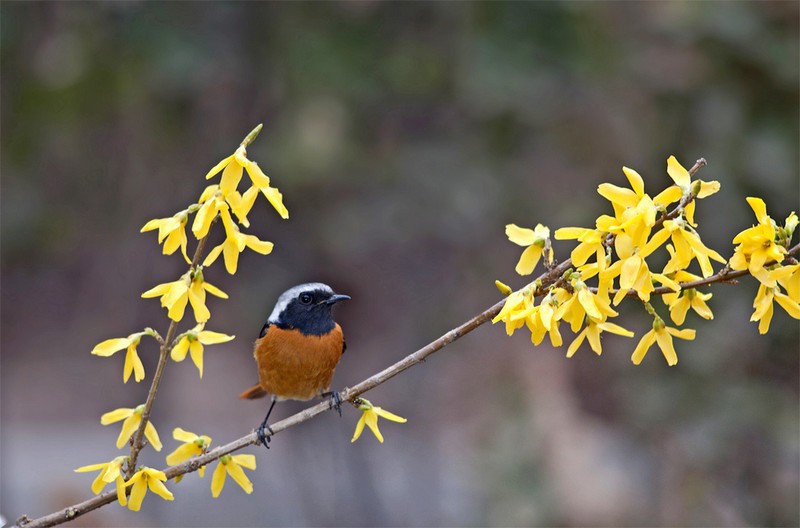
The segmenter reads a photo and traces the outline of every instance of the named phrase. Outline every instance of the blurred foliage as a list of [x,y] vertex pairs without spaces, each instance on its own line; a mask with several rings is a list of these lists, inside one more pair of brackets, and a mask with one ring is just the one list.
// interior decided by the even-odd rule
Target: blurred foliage
[[[202,431],[221,441],[240,436],[258,422],[263,410],[234,400],[253,377],[249,346],[277,294],[293,283],[322,279],[355,300],[339,314],[350,346],[335,383],[352,384],[498,300],[492,281],[511,278],[518,251],[503,236],[504,224],[587,225],[604,206],[594,191],[600,181],[622,182],[621,164],[638,169],[653,188],[666,183],[665,160],[672,153],[688,166],[701,155],[710,161],[701,178],[722,181],[722,192],[698,210],[705,243],[728,256],[733,235],[753,223],[744,196],[760,195],[777,218],[799,208],[798,2],[391,3],[377,2],[196,3],[128,2],[3,2],[0,6],[2,224],[2,491],[5,517],[42,514],[86,494],[69,470],[94,460],[109,439],[84,447],[74,439],[99,434],[98,413],[141,396],[145,386],[118,388],[119,365],[88,356],[98,341],[164,319],[157,307],[137,299],[142,290],[170,278],[181,264],[161,258],[152,237],[136,234],[147,220],[174,212],[198,195],[205,171],[259,121],[266,125],[252,152],[284,194],[292,219],[282,223],[263,210],[251,220],[258,235],[277,244],[270,258],[243,255],[236,283],[221,274],[216,282],[232,299],[211,306],[216,328],[241,337],[210,357],[202,386],[178,365],[171,368],[156,420]],[[748,321],[756,285],[744,280],[738,287],[714,287],[714,322],[696,322],[698,341],[681,345],[679,367],[668,370],[655,355],[634,369],[628,359],[635,342],[611,337],[600,360],[582,349],[573,360],[488,327],[369,397],[410,419],[384,446],[346,446],[352,425],[328,419],[276,439],[252,497],[208,500],[207,483],[185,481],[179,489],[187,506],[156,505],[136,518],[104,508],[88,524],[549,525],[797,525],[800,453],[798,414],[798,326],[781,313],[765,338]],[[41,443],[57,429],[65,434],[56,457]],[[43,489],[42,474],[63,476]],[[648,324],[630,313],[638,334]]]

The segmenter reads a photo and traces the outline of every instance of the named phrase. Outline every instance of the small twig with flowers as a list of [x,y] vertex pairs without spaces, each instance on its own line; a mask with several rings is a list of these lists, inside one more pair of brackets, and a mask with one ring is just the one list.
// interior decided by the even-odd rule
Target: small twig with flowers
[[[702,242],[694,218],[697,201],[712,195],[720,190],[719,182],[692,181],[692,176],[707,163],[701,157],[688,172],[672,155],[667,161],[667,172],[674,183],[652,198],[644,192],[644,180],[635,170],[622,167],[631,187],[626,189],[606,182],[598,186],[598,193],[611,202],[614,214],[597,217],[595,229],[573,227],[557,229],[554,237],[559,240],[576,239],[579,243],[571,252],[571,265],[560,280],[550,285],[535,282],[509,294],[511,288],[500,283],[499,289],[508,295],[505,305],[492,322],[504,321],[508,335],[525,325],[530,330],[532,342],[537,345],[549,334],[552,346],[559,347],[564,343],[558,327],[564,320],[576,336],[568,348],[566,357],[572,357],[585,339],[598,356],[602,352],[601,333],[608,332],[632,338],[634,333],[609,321],[619,315],[613,308],[627,298],[636,296],[653,319],[653,329],[644,335],[630,357],[635,365],[641,362],[650,346],[657,342],[669,365],[676,365],[678,360],[671,338],[694,339],[695,330],[667,326],[650,302],[651,295],[661,295],[675,324],[682,325],[690,308],[704,319],[713,319],[713,313],[706,303],[713,295],[696,289],[717,282],[729,282],[745,274],[752,275],[761,283],[753,305],[755,309],[750,321],[759,321],[759,333],[768,332],[775,300],[792,318],[800,319],[800,266],[790,257],[798,247],[788,249],[799,219],[793,211],[781,226],[768,216],[763,199],[747,198],[759,224],[741,232],[732,240],[736,247],[729,261]],[[542,250],[548,248],[549,229],[540,224],[533,230],[511,224],[506,227],[506,234],[512,242],[526,247],[515,270],[522,275],[529,274],[542,256],[552,260],[552,254]],[[662,246],[670,257],[661,272],[652,272],[646,259]],[[687,270],[694,260],[700,266],[701,277]],[[714,273],[711,260],[726,264],[721,271]],[[539,305],[534,302],[544,285],[548,289]],[[667,207],[677,202],[677,207],[667,213]],[[587,280],[596,281],[597,285],[589,286]]]
[[[632,361],[639,365],[651,345],[657,342],[670,366],[678,363],[671,338],[694,339],[695,330],[668,327],[650,302],[652,295],[661,295],[669,307],[671,320],[680,326],[690,308],[706,319],[714,317],[706,302],[712,295],[695,289],[717,282],[728,282],[745,275],[753,275],[760,283],[751,320],[758,320],[760,333],[768,331],[774,300],[793,318],[800,319],[800,264],[792,257],[800,253],[800,244],[789,248],[798,219],[792,212],[781,227],[766,214],[766,205],[758,198],[747,198],[759,223],[734,237],[734,255],[727,261],[700,241],[694,220],[695,202],[720,190],[717,182],[690,181],[692,176],[707,163],[701,158],[688,172],[671,156],[666,169],[675,184],[652,198],[644,192],[644,181],[634,170],[623,168],[632,189],[602,183],[597,191],[612,203],[615,214],[598,217],[595,229],[563,228],[556,231],[555,239],[576,239],[580,242],[566,261],[556,265],[548,228],[540,224],[533,230],[510,225],[505,229],[510,241],[526,247],[515,269],[522,275],[529,275],[544,256],[545,272],[517,292],[497,280],[496,284],[506,298],[399,361],[354,386],[340,392],[341,398],[363,412],[352,441],[358,438],[366,425],[383,442],[377,423],[379,417],[402,423],[402,418],[371,404],[360,395],[391,379],[485,323],[504,321],[509,334],[526,325],[536,345],[548,334],[554,347],[563,345],[558,325],[565,320],[577,335],[566,353],[570,358],[585,339],[599,356],[602,331],[632,337],[633,333],[607,320],[618,315],[611,306],[636,295],[653,319],[653,328],[643,336],[633,353]],[[131,477],[132,465],[127,456],[80,470],[102,469],[91,489],[98,494],[106,483],[116,481],[118,488],[34,521],[24,517],[16,522],[21,527],[58,525],[116,500],[124,505],[129,492],[137,510],[147,488],[167,499],[173,498],[162,482],[196,471],[219,459],[211,484],[212,496],[218,496],[228,474],[249,494],[253,488],[241,468],[255,469],[254,456],[230,454],[260,441],[255,432],[211,450],[211,438],[176,428],[172,436],[184,443],[166,458],[170,466],[161,471],[144,467]],[[227,271],[235,273],[235,257],[246,246],[265,249],[264,242],[242,238],[226,210],[229,205],[244,226],[247,220],[236,212],[238,205],[255,199],[232,193],[229,166],[235,160],[249,171],[254,187],[258,187],[280,212],[273,195],[259,186],[258,168],[238,151],[209,172],[210,176],[225,168],[216,196],[224,201],[213,213],[202,213],[207,204],[194,208],[203,225],[208,226],[219,214],[229,237],[202,262],[207,266],[224,250]],[[161,370],[168,354],[183,359],[189,349],[195,362],[198,343],[209,344],[231,336],[204,331],[198,317],[198,328],[176,337],[172,323],[165,340],[152,330],[98,345],[105,356],[128,346],[124,376],[135,373],[137,381],[144,375],[134,351],[142,335],[153,335],[161,345]],[[306,421],[330,409],[329,402],[321,402],[272,425],[270,436]],[[652,273],[645,259],[668,241],[669,261],[660,273]],[[141,411],[133,447],[140,445],[142,434],[160,447],[154,427],[149,434],[145,412]],[[172,312],[176,309],[172,283],[150,290],[162,296],[162,304]],[[170,234],[163,251],[181,246],[185,255],[185,242],[174,235],[174,229],[159,236],[160,240]],[[190,269],[197,269],[202,281],[198,258],[208,229],[192,230],[201,241]],[[692,261],[697,260],[702,278],[686,270]],[[714,274],[710,259],[726,263],[723,269]],[[128,463],[127,482],[122,478],[122,466]],[[198,309],[187,284],[188,300]],[[128,420],[138,410],[126,409]],[[587,286],[586,281],[596,279],[597,286]],[[677,201],[677,206],[667,213],[667,207]],[[533,300],[544,297],[538,306]]]

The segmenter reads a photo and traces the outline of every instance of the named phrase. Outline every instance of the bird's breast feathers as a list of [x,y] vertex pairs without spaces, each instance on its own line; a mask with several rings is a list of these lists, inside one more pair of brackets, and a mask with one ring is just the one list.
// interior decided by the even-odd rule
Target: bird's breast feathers
[[328,390],[336,367],[343,352],[344,340],[341,327],[335,323],[333,330],[323,336],[307,335],[296,329],[284,329],[271,324],[264,335],[255,342],[254,354],[259,370],[259,382],[262,388],[279,399],[309,400]]

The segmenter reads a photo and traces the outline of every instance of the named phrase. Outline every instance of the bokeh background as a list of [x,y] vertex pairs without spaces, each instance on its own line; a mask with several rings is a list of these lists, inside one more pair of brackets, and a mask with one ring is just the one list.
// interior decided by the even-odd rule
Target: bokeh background
[[[798,207],[798,2],[396,3],[338,1],[322,3],[2,2],[2,403],[0,513],[10,521],[25,513],[36,517],[88,497],[92,476],[72,473],[73,467],[112,459],[118,426],[101,427],[100,413],[144,401],[149,382],[121,384],[122,353],[108,360],[88,354],[97,342],[151,325],[164,332],[167,318],[156,301],[139,299],[140,292],[183,272],[180,257],[162,257],[153,233],[138,234],[146,220],[170,215],[195,200],[205,184],[202,175],[260,121],[265,129],[249,151],[283,192],[292,218],[283,222],[262,201],[250,216],[255,233],[277,244],[269,258],[245,252],[234,278],[215,265],[206,278],[231,294],[228,301],[212,299],[210,329],[236,334],[234,342],[206,349],[203,380],[190,363],[169,364],[152,418],[166,445],[160,456],[148,451],[142,462],[163,468],[163,456],[178,445],[169,434],[174,425],[211,435],[216,446],[242,436],[261,421],[267,402],[240,402],[236,395],[256,380],[250,345],[280,292],[297,283],[320,279],[354,298],[336,309],[350,345],[334,381],[337,387],[355,384],[498,301],[495,278],[522,287],[513,269],[521,249],[505,240],[505,223],[589,226],[608,206],[594,191],[601,181],[623,184],[622,164],[639,169],[651,194],[668,185],[664,160],[673,153],[688,167],[701,155],[710,161],[700,177],[722,182],[722,192],[703,201],[697,214],[706,243],[729,256],[732,236],[755,221],[744,197],[760,195],[779,220]],[[406,425],[385,424],[383,446],[369,435],[349,444],[358,413],[349,407],[341,420],[331,412],[276,437],[271,450],[256,449],[255,493],[249,497],[229,482],[220,499],[210,500],[210,475],[174,484],[175,504],[150,496],[138,515],[112,504],[74,523],[83,526],[440,525],[798,525],[799,517],[798,324],[779,309],[766,337],[749,320],[756,284],[746,279],[738,286],[713,286],[713,323],[688,316],[698,340],[679,343],[679,365],[670,369],[655,348],[639,368],[629,362],[636,341],[609,335],[599,359],[585,345],[568,361],[564,349],[533,348],[523,331],[509,339],[501,327],[485,326],[368,395],[373,401],[410,419]],[[641,335],[650,324],[640,309],[625,309],[625,325]],[[140,348],[150,377],[157,351],[150,343]],[[304,408],[292,401],[276,408],[276,420]],[[563,259],[571,245],[558,243],[555,249]]]

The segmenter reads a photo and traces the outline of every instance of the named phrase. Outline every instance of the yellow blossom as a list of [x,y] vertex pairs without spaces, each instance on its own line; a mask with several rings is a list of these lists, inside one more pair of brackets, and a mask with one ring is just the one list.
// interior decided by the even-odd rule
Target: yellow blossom
[[231,211],[235,214],[240,224],[246,227],[250,226],[247,216],[254,205],[259,189],[255,186],[251,186],[242,196],[236,191],[232,192],[226,199]]
[[710,293],[702,293],[693,288],[689,288],[678,293],[667,293],[662,296],[663,301],[669,306],[671,319],[675,324],[680,325],[684,323],[687,312],[691,308],[699,315],[705,319],[709,320],[713,319],[713,313],[706,303],[713,295]]
[[569,322],[572,332],[576,333],[583,324],[587,316],[597,321],[603,321],[608,317],[613,317],[619,314],[611,308],[607,294],[602,292],[592,293],[579,276],[571,281],[575,294],[564,299],[559,305],[554,315],[557,320],[563,320]]
[[216,186],[212,186],[206,189],[201,197],[201,205],[196,214],[192,226],[192,231],[198,240],[204,238],[208,233],[214,219],[221,210],[228,207],[224,198],[222,191]]
[[591,318],[587,318],[586,325],[576,337],[570,345],[567,352],[567,357],[571,358],[580,346],[586,337],[593,351],[599,356],[602,352],[600,334],[604,331],[627,337],[633,337],[634,333],[615,324],[605,321],[597,321]]
[[217,466],[212,476],[211,486],[212,496],[216,499],[220,494],[225,484],[226,476],[229,474],[240,487],[248,494],[252,493],[253,489],[253,485],[244,472],[242,467],[252,470],[256,469],[256,460],[254,455],[245,454],[241,455],[232,455],[226,454],[221,457]]
[[216,332],[203,330],[205,323],[200,323],[191,330],[180,336],[177,343],[172,349],[170,353],[172,359],[178,363],[184,360],[188,352],[191,356],[192,360],[198,369],[201,379],[203,372],[203,345],[208,345],[222,343],[230,341],[236,337]]
[[207,173],[206,180],[223,171],[219,186],[221,193],[230,202],[230,198],[236,191],[245,168],[254,187],[260,190],[284,220],[288,217],[288,211],[283,204],[282,195],[277,188],[270,187],[270,179],[265,175],[256,162],[247,159],[245,145],[240,145],[234,154],[222,160]]
[[601,280],[608,281],[619,275],[619,288],[613,300],[615,305],[619,304],[632,288],[644,302],[649,301],[650,294],[655,288],[653,284],[654,280],[666,285],[675,291],[679,289],[676,283],[664,275],[651,272],[645,259],[657,248],[665,242],[670,234],[662,230],[655,234],[651,240],[647,241],[641,249],[634,244],[634,239],[625,233],[618,234],[614,241],[615,250],[620,260],[616,261],[601,274]]
[[249,166],[251,162],[247,159],[245,145],[240,145],[233,154],[222,160],[207,173],[206,179],[210,179],[222,170],[222,176],[220,180],[220,189],[225,196],[236,190],[242,176],[244,169]]
[[125,482],[121,474],[122,465],[128,460],[128,456],[118,456],[109,462],[105,463],[83,466],[74,470],[76,472],[85,472],[101,470],[92,484],[91,489],[94,494],[99,494],[108,483],[115,482],[118,502],[124,507],[127,503],[127,499],[125,491]]
[[196,322],[206,322],[210,317],[210,312],[205,304],[206,291],[218,297],[228,299],[228,295],[211,284],[204,281],[201,266],[195,270],[187,272],[179,280],[169,283],[160,284],[142,294],[143,298],[161,297],[161,306],[168,309],[168,316],[174,321],[180,321],[183,317],[187,303],[190,303],[193,309]]
[[147,467],[144,467],[134,474],[126,484],[126,488],[132,486],[128,506],[131,511],[139,511],[143,500],[148,490],[153,492],[165,500],[174,500],[174,496],[166,487],[163,483],[167,480],[166,475],[162,471]]
[[218,257],[222,252],[226,269],[230,274],[234,274],[237,270],[239,254],[247,247],[261,254],[269,254],[273,248],[273,243],[259,240],[256,236],[241,233],[239,229],[234,223],[226,206],[220,213],[226,233],[226,238],[224,242],[211,250],[203,263],[204,266],[210,266]]
[[652,345],[657,343],[669,366],[673,366],[677,364],[678,360],[672,341],[673,336],[681,339],[692,340],[695,338],[695,330],[691,329],[678,330],[678,329],[666,326],[661,318],[657,317],[654,320],[652,329],[643,336],[632,354],[631,359],[634,364],[639,365]]
[[689,228],[684,220],[680,217],[673,220],[664,221],[664,231],[669,232],[675,251],[670,260],[662,272],[666,274],[688,267],[692,259],[696,259],[700,266],[703,277],[710,277],[714,272],[709,259],[725,264],[726,260],[715,251],[705,246],[698,235]]
[[287,219],[289,215],[288,211],[284,205],[282,195],[278,189],[270,186],[270,179],[261,170],[257,163],[251,162],[248,172],[254,187],[258,188],[283,219]]
[[[212,440],[209,436],[203,435],[198,435],[192,432],[186,431],[177,426],[173,431],[173,438],[183,443],[166,457],[166,464],[171,465],[178,464],[187,460],[205,453]],[[200,476],[204,477],[205,466],[201,466],[198,471]],[[177,483],[181,477],[176,477]]]
[[729,263],[732,269],[737,270],[747,269],[756,278],[768,287],[775,287],[775,280],[770,277],[769,272],[764,266],[768,262],[782,263],[787,248],[775,243],[776,232],[774,221],[767,215],[765,202],[758,198],[748,197],[747,201],[753,210],[759,223],[758,225],[744,230],[733,239],[733,244],[738,244]]
[[651,198],[644,191],[644,184],[640,175],[634,170],[623,166],[623,170],[633,190],[624,188],[608,183],[604,183],[598,186],[598,193],[611,202],[615,213],[613,217],[606,215],[601,215],[596,222],[597,229],[603,232],[608,232],[616,235],[626,233],[634,242],[638,246],[644,246],[656,219],[657,207]]
[[[500,311],[492,320],[493,324],[503,320],[506,324],[506,331],[509,336],[517,329],[521,328],[525,323],[524,319],[533,303],[532,294],[533,287],[528,287],[508,294],[506,301]],[[520,318],[519,314],[524,314]]]
[[755,309],[749,321],[759,321],[759,333],[764,334],[768,332],[773,313],[773,301],[777,301],[780,306],[792,317],[796,319],[800,319],[800,304],[782,292],[776,287],[769,287],[763,283],[761,283],[753,304]]
[[[140,424],[145,405],[141,404],[135,408],[120,408],[106,413],[101,416],[101,425],[108,425],[119,421],[124,420],[121,431],[116,443],[116,448],[122,448],[138,428]],[[157,432],[152,422],[148,420],[144,430],[144,435],[156,451],[160,451],[163,448]]]
[[118,351],[123,349],[127,349],[124,365],[123,374],[123,379],[126,384],[132,372],[137,383],[145,377],[144,367],[137,353],[137,348],[140,342],[141,338],[147,332],[139,332],[128,336],[127,338],[117,338],[106,340],[95,346],[91,353],[103,357],[110,357]]
[[596,229],[592,229],[573,227],[557,229],[554,235],[557,240],[576,239],[581,243],[573,249],[571,253],[572,264],[576,266],[581,266],[586,263],[589,257],[593,254],[595,255],[598,263],[605,262],[605,248],[603,244],[607,234]]
[[795,302],[800,303],[800,264],[793,264],[795,265],[780,266],[770,271],[770,278],[774,280],[785,289],[788,297]]
[[158,229],[158,243],[164,242],[163,249],[163,254],[171,256],[179,247],[187,263],[191,262],[187,255],[187,238],[185,228],[188,221],[188,209],[175,214],[171,217],[151,220],[142,227],[140,232],[145,232]]
[[378,428],[378,418],[382,417],[391,421],[401,423],[405,423],[407,420],[390,412],[374,406],[367,400],[363,398],[358,398],[355,403],[362,412],[362,415],[358,422],[351,442],[355,442],[360,436],[366,424],[380,442],[383,443],[384,439]]
[[[720,183],[716,181],[707,182],[700,180],[693,182],[689,173],[677,160],[674,156],[670,156],[667,162],[667,173],[671,177],[677,186],[669,188],[661,195],[666,195],[670,190],[676,187],[681,191],[680,197],[687,196],[693,192],[693,189],[697,191],[695,198],[701,199],[716,193],[720,188]],[[685,216],[689,224],[696,227],[694,222],[695,200],[693,200],[684,207]]]
[[[518,245],[527,247],[523,252],[515,269],[518,274],[523,275],[529,275],[533,270],[545,251],[546,242],[550,235],[549,230],[546,226],[539,224],[533,230],[526,228],[521,228],[513,224],[506,225],[506,234],[510,241]],[[549,263],[552,263],[553,257],[552,249],[548,247],[546,258]]]
[[[550,290],[546,296],[542,299],[541,303],[532,310],[525,318],[525,322],[528,328],[531,332],[531,340],[533,344],[538,346],[542,341],[545,335],[549,335],[552,346],[559,347],[564,343],[559,331],[559,326],[560,322],[556,319],[555,313],[559,303],[559,298],[566,299],[569,293],[562,289],[556,290]],[[518,317],[519,315],[511,317]]]

